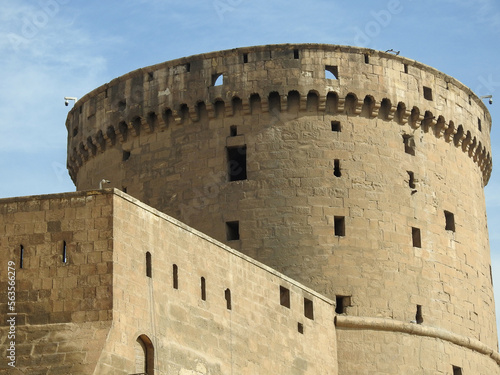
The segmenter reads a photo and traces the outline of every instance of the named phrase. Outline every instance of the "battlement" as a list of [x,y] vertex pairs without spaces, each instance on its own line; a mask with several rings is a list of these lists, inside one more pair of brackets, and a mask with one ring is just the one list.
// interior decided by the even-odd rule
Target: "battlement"
[[384,52],[367,49],[332,45],[299,44],[295,45],[275,45],[244,48],[210,53],[180,59],[136,70],[118,78],[82,97],[68,115],[68,167],[71,177],[75,182],[81,165],[97,154],[142,133],[161,132],[172,126],[187,126],[191,123],[219,118],[229,119],[233,116],[252,116],[269,112],[278,117],[281,111],[296,112],[299,117],[315,114],[356,116],[394,121],[403,126],[407,124],[414,130],[420,128],[426,133],[430,133],[462,150],[477,164],[483,175],[484,185],[488,182],[492,168],[489,134],[491,127],[491,117],[483,102],[468,88],[455,79],[416,61]]

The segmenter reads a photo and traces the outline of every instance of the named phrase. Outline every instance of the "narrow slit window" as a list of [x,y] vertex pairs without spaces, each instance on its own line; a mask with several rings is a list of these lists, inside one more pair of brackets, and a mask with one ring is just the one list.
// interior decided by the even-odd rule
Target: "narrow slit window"
[[201,299],[204,301],[206,301],[206,281],[204,277],[201,277]]
[[481,133],[482,131],[482,127],[481,120],[482,119],[478,118],[478,129]]
[[243,55],[243,63],[248,63],[248,54],[246,53],[244,54]]
[[424,86],[423,89],[424,98],[427,100],[431,101],[433,100],[432,89],[428,87]]
[[452,365],[454,366],[452,366],[453,371],[453,375],[463,375],[462,370],[462,368],[457,366]]
[[19,264],[19,268],[21,268],[22,269],[24,265],[24,246],[22,245],[20,245],[20,249]]
[[66,241],[63,241],[62,256],[62,261],[63,263],[67,263],[67,246]]
[[190,63],[186,63],[185,66],[185,68],[186,72],[190,72],[190,67],[191,69]]
[[403,134],[403,141],[405,149],[405,153],[415,156],[415,149],[416,147],[414,137],[410,135],[405,134],[404,136]]
[[237,128],[237,126],[236,125],[232,125],[231,127],[230,125],[230,136],[233,137],[238,135]]
[[174,289],[178,289],[178,266],[175,264],[173,264],[173,287]]
[[343,296],[339,295],[337,296],[336,297],[336,303],[335,312],[338,314],[345,314],[347,310],[347,306],[348,308],[350,305],[350,297],[348,296]]
[[302,323],[298,322],[297,327],[299,333],[302,334],[304,333],[304,328]]
[[412,241],[413,247],[421,248],[421,232],[419,228],[412,227]]
[[409,186],[411,189],[415,189],[416,188],[415,181],[414,172],[410,171],[407,171],[409,179]]
[[298,49],[294,49],[294,59],[299,59],[299,51]]
[[238,181],[247,179],[247,168],[246,164],[247,156],[246,146],[241,146],[239,147],[228,147],[227,149],[228,177],[229,181]]
[[231,297],[231,293],[230,289],[226,289],[224,295],[225,295],[226,305],[227,310],[232,310]]
[[212,86],[219,86],[223,85],[223,75],[222,73],[212,74]]
[[325,78],[328,79],[333,79],[337,80],[339,78],[338,67],[339,66],[334,66],[326,65],[325,68]]
[[334,219],[334,230],[335,236],[345,236],[345,217],[343,216],[335,216]]
[[334,176],[337,177],[341,177],[342,175],[340,165],[340,161],[339,159],[335,159],[334,162]]
[[282,286],[280,286],[280,305],[285,307],[290,308],[290,290]]
[[421,305],[417,305],[417,307],[415,319],[417,324],[422,324],[424,320],[423,319],[422,311],[422,307]]
[[364,61],[367,65],[369,62],[369,54],[364,54]]
[[341,132],[341,125],[340,121],[331,121],[331,128],[332,132]]
[[404,64],[404,73],[407,74],[408,74],[408,64]]
[[444,211],[445,219],[445,229],[449,231],[455,232],[455,223],[454,214],[448,211]]
[[309,319],[314,320],[314,316],[313,301],[307,298],[304,298],[304,316]]
[[124,150],[122,156],[122,161],[126,161],[130,158],[131,154],[131,152],[129,151]]
[[152,263],[151,254],[152,253],[148,252],[146,254],[146,276],[150,278],[152,277]]
[[233,221],[229,222],[226,222],[226,232],[227,240],[230,241],[240,240],[239,225],[239,221]]

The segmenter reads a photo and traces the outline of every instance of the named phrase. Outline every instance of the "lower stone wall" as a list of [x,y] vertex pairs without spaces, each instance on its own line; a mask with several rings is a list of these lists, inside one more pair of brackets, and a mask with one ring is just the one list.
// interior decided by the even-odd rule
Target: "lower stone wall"
[[[70,323],[39,325],[25,325],[17,327],[16,331],[15,360],[15,367],[9,365],[5,358],[5,351],[2,349],[2,357],[0,361],[0,374],[11,375],[57,375],[80,374],[99,374],[94,372],[105,344],[112,322],[104,322]],[[0,331],[0,348],[9,348],[8,328],[2,327]]]
[[339,366],[339,375],[388,374],[422,374],[445,375],[466,374],[500,374],[500,355],[493,349],[476,340],[454,334],[444,330],[411,323],[400,322],[390,319],[338,316],[336,320]]

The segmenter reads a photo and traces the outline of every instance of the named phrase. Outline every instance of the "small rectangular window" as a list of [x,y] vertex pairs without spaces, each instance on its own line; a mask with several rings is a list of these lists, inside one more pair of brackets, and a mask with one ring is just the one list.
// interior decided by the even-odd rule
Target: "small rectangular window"
[[336,298],[336,303],[335,312],[338,314],[344,314],[346,313],[347,309],[351,304],[351,297],[349,296],[345,296],[337,295]]
[[67,263],[67,246],[66,241],[63,241],[62,257],[62,261],[63,263]]
[[422,324],[424,320],[423,317],[422,311],[422,307],[421,305],[417,305],[417,307],[415,319],[417,324]]
[[230,125],[230,136],[232,137],[237,136],[237,127],[236,125],[232,125],[231,127]]
[[478,129],[481,133],[482,131],[482,127],[481,120],[482,119],[478,118]]
[[444,211],[446,226],[445,224],[445,229],[449,231],[455,232],[455,225],[454,214],[448,211]]
[[408,181],[409,186],[411,189],[415,189],[416,188],[415,181],[414,172],[410,171],[407,171],[409,180]]
[[248,63],[248,54],[246,53],[244,54],[243,55],[243,63]]
[[148,252],[146,254],[146,276],[150,278],[152,277],[152,265],[151,254],[152,253]]
[[404,73],[407,74],[408,74],[408,64],[404,64]]
[[340,121],[331,121],[331,128],[332,132],[341,132],[341,125]]
[[294,59],[299,59],[299,51],[298,49],[294,49]]
[[369,54],[364,54],[364,61],[367,65],[369,62]]
[[340,164],[340,160],[339,159],[335,159],[334,162],[334,176],[336,177],[340,177],[342,176]]
[[239,225],[239,221],[233,221],[229,222],[226,222],[226,232],[227,240],[230,241],[240,240]]
[[432,101],[433,99],[432,93],[432,89],[428,87],[424,86],[423,89],[424,98],[427,100]]
[[413,247],[421,248],[421,232],[419,228],[412,227],[412,239]]
[[299,333],[301,334],[305,333],[304,332],[303,324],[299,322],[298,323],[297,328]]
[[238,147],[228,147],[227,150],[228,177],[229,181],[238,181],[247,179],[247,152],[246,146],[240,146]]
[[345,236],[345,217],[343,216],[335,216],[334,219],[334,230],[335,236]]
[[462,370],[462,368],[457,366],[452,365],[454,366],[452,366],[453,371],[453,375],[463,375]]
[[178,266],[175,264],[173,264],[173,287],[174,289],[178,289]]
[[403,141],[405,149],[405,153],[415,156],[415,152],[416,146],[415,141],[413,136],[406,134],[404,134],[403,137]]
[[22,269],[24,265],[24,246],[22,245],[20,245],[20,249],[19,264],[19,268]]
[[201,299],[204,301],[206,301],[206,281],[204,277],[201,277],[200,281],[201,293]]
[[325,68],[325,78],[328,79],[333,79],[337,80],[339,77],[338,66],[334,66],[326,65]]
[[280,286],[280,305],[285,307],[290,308],[290,290],[282,286]]
[[231,293],[230,289],[226,289],[225,291],[225,295],[226,305],[227,310],[232,310],[231,297]]
[[306,298],[304,298],[304,316],[309,319],[314,320],[314,314],[313,305],[313,301]]

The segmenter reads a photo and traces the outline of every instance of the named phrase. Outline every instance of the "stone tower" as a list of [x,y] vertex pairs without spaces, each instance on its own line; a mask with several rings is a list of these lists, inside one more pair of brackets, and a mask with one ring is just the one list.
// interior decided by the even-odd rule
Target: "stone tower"
[[335,300],[339,374],[379,373],[384,374],[414,373],[423,374],[500,374],[484,193],[492,168],[490,141],[491,118],[483,102],[461,82],[414,60],[374,50],[332,45],[299,44],[251,47],[192,56],[133,71],[98,88],[81,98],[68,115],[68,170],[78,190],[96,189],[103,178],[111,180],[111,185]]

